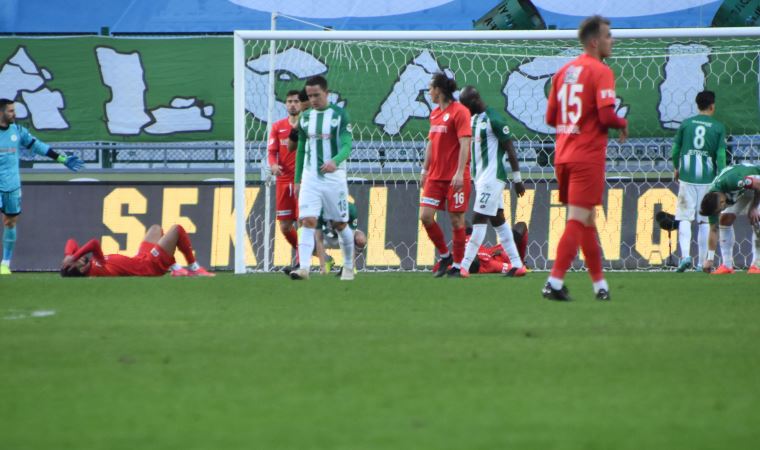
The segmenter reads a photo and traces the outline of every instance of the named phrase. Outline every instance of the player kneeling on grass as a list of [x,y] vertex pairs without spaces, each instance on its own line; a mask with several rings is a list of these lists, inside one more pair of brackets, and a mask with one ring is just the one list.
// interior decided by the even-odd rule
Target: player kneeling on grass
[[512,143],[508,126],[495,110],[487,107],[476,88],[467,85],[460,93],[460,102],[469,109],[471,116],[472,139],[471,144],[471,170],[476,192],[474,209],[473,230],[468,243],[459,273],[461,277],[469,277],[469,266],[476,258],[485,237],[489,220],[496,231],[502,246],[508,256],[512,266],[506,275],[512,277],[524,276],[526,271],[516,247],[511,228],[506,223],[503,210],[503,192],[506,186],[506,171],[504,165],[505,153],[509,159],[515,191],[519,197],[525,194],[525,189],[521,181],[518,162]]
[[[163,276],[170,270],[173,276],[197,276],[212,277],[216,274],[207,271],[196,262],[190,239],[182,226],[174,225],[164,235],[160,226],[154,225],[149,228],[137,254],[133,257],[115,254],[111,255],[104,255],[98,239],[92,239],[80,248],[74,239],[68,239],[65,248],[65,254],[60,272],[62,277],[89,277],[126,276]],[[184,255],[190,266],[186,269],[177,264],[173,256],[177,248]]]
[[[339,231],[335,229],[332,222],[326,220],[320,215],[315,233],[315,240],[317,255],[320,261],[320,272],[324,274],[331,271],[333,262],[331,256],[327,255],[325,249],[336,249],[340,248],[340,238]],[[366,236],[362,231],[357,229],[358,221],[357,211],[354,203],[349,202],[348,206],[349,214],[349,218],[347,224],[354,236],[354,260],[358,257],[366,246],[367,240]],[[337,274],[340,276],[344,273],[342,267]]]
[[719,235],[721,251],[722,264],[712,273],[718,275],[734,273],[733,264],[734,231],[733,224],[738,214],[747,214],[749,220],[752,227],[753,255],[753,263],[748,270],[748,274],[760,274],[760,165],[741,164],[727,167],[719,174],[702,200],[700,214],[710,218],[711,230],[708,245],[707,259],[704,263],[704,270],[708,272],[712,270],[713,261],[718,239],[715,223],[719,223]]

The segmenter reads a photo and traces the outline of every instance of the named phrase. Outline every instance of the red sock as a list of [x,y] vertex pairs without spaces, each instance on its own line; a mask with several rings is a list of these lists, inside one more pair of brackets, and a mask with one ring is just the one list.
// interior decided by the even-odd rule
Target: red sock
[[563,279],[565,274],[570,267],[577,254],[579,244],[582,239],[585,226],[580,222],[576,220],[570,220],[566,222],[566,227],[557,247],[557,255],[551,271],[551,277],[559,279]]
[[439,225],[435,221],[430,225],[424,225],[424,226],[429,238],[433,243],[440,254],[445,254],[449,252],[449,250],[445,241],[443,233]]
[[581,248],[585,258],[585,262],[592,280],[594,282],[600,281],[604,278],[602,270],[602,258],[601,249],[597,237],[597,230],[595,226],[584,227],[581,243]]
[[289,231],[285,233],[283,233],[285,238],[292,247],[293,249],[297,250],[298,248],[298,236],[297,231],[295,227],[291,227]]
[[178,236],[177,247],[184,256],[188,264],[193,264],[196,260],[193,251],[191,242],[187,233],[181,225],[177,225]]
[[466,233],[464,227],[453,229],[453,242],[452,244],[453,262],[459,265],[462,261],[464,256],[465,250]]

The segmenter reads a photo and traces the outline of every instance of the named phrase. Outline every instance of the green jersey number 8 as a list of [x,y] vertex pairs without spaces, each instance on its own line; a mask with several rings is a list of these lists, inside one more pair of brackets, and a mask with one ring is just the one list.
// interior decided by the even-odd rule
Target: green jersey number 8
[[693,142],[694,147],[696,150],[700,150],[704,147],[705,143],[705,139],[706,129],[703,125],[698,125],[695,130],[695,136]]

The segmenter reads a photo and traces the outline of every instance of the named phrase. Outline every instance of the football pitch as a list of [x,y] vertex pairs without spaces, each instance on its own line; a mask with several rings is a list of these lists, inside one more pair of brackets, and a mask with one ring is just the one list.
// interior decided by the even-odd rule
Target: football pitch
[[340,282],[333,276],[315,276],[307,282],[293,282],[278,274],[235,276],[224,273],[214,279],[62,279],[53,274],[18,274],[0,279],[0,449],[300,449],[436,449],[751,449],[760,441],[760,278],[741,273],[723,277],[692,273],[609,273],[612,299],[609,303],[594,300],[587,274],[571,273],[566,282],[575,301],[561,304],[539,298],[546,273],[533,273],[520,280],[495,276],[434,280],[427,274],[359,274],[353,283]]

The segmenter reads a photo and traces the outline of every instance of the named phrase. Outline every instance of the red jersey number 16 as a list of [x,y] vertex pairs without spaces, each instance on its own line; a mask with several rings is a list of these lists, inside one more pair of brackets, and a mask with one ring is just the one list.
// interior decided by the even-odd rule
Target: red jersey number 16
[[[565,84],[563,83],[560,88],[557,95],[557,99],[560,103],[561,107],[562,121],[563,124],[577,124],[581,117],[582,105],[582,100],[579,94],[583,92],[583,84]],[[569,110],[570,108],[574,108],[574,110]]]

